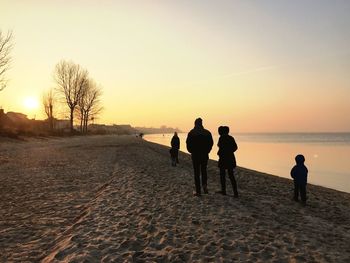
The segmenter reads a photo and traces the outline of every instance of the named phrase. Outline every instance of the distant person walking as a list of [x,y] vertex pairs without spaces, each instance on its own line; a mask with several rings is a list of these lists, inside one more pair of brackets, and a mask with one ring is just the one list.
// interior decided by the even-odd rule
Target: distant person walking
[[212,148],[213,144],[213,139],[211,134],[208,130],[204,129],[201,118],[197,118],[195,121],[195,126],[188,134],[186,141],[187,150],[191,153],[192,160],[194,171],[195,186],[196,190],[195,196],[201,196],[201,183],[203,188],[203,192],[208,195],[207,180],[207,165],[209,157],[208,155]]
[[178,153],[180,148],[180,140],[178,136],[177,132],[175,132],[171,140],[171,147],[170,152],[172,164],[172,166],[177,166],[175,165],[179,163],[178,157]]
[[304,165],[305,159],[306,158],[302,155],[300,154],[295,157],[296,165],[292,168],[291,173],[291,177],[293,178],[294,182],[294,200],[298,202],[299,200],[299,192],[300,194],[301,200],[303,205],[306,205],[306,188],[307,182],[308,170],[306,166]]
[[234,170],[236,167],[236,161],[234,153],[238,148],[234,138],[229,135],[229,127],[225,126],[220,126],[218,129],[219,136],[218,147],[219,148],[218,153],[219,159],[218,164],[220,172],[221,191],[217,192],[226,195],[226,170],[228,171],[228,175],[231,182],[234,194],[234,197],[238,198],[237,184],[234,175]]

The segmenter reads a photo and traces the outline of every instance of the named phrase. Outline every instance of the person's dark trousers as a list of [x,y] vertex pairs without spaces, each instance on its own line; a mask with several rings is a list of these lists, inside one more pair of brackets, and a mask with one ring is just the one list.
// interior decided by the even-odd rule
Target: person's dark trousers
[[172,166],[176,166],[176,158],[175,157],[171,157],[172,162]]
[[[233,169],[227,169],[228,171],[228,175],[231,182],[235,198],[236,197],[238,197],[238,193],[236,179],[235,181],[234,173]],[[224,168],[220,168],[220,175],[221,185],[222,193],[225,194],[226,194],[226,172],[225,174],[226,169]]]
[[305,205],[306,201],[306,185],[304,184],[296,183],[298,182],[294,181],[294,200],[297,201],[299,200],[299,192],[300,194],[301,200]]
[[177,148],[176,152],[175,156],[177,157],[175,159],[176,163],[179,163],[178,155],[179,151]]
[[[196,191],[197,194],[201,194],[201,181],[204,191],[207,191],[207,170],[208,156],[193,156],[192,154],[192,161],[194,170],[194,174]],[[200,174],[202,178],[201,179],[203,180],[200,180]]]

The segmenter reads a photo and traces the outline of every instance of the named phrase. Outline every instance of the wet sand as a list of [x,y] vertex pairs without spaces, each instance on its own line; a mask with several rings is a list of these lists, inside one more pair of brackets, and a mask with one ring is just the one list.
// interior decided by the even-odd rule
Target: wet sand
[[242,168],[238,169],[237,176],[240,199],[234,199],[228,184],[228,196],[222,196],[214,193],[219,189],[219,179],[217,163],[210,160],[208,171],[209,195],[204,195],[200,198],[191,196],[194,186],[190,156],[180,153],[180,166],[171,168],[168,148],[130,136],[92,136],[57,139],[46,139],[23,142],[2,141],[0,147],[0,262],[188,262],[350,262],[350,194],[312,185],[308,186],[308,205],[304,207],[292,201],[292,181]]

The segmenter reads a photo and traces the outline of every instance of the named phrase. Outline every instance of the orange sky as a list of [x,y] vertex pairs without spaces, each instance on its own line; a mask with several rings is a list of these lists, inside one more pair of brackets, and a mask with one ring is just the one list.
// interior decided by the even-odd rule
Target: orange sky
[[[324,131],[350,131],[350,17],[350,1],[290,1],[157,1],[4,1],[0,2],[1,31],[13,30],[15,45],[12,54],[12,67],[7,76],[10,80],[7,88],[0,93],[0,105],[7,111],[21,111],[32,117],[43,118],[42,110],[28,107],[28,97],[40,100],[44,90],[55,86],[52,75],[55,64],[62,59],[72,60],[88,69],[92,78],[103,87],[103,101],[104,111],[98,121],[102,123],[130,124],[134,126],[159,126],[163,124],[187,130],[191,128],[196,117],[201,116],[206,126],[214,132],[219,125],[225,124],[231,126],[231,130],[239,132]],[[60,117],[65,116],[60,108]]]

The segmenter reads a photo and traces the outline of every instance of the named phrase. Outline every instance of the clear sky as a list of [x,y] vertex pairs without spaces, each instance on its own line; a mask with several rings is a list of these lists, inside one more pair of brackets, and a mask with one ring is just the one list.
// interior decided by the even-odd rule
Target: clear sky
[[43,117],[42,110],[28,108],[28,97],[40,99],[43,91],[55,85],[52,75],[55,65],[62,59],[72,60],[86,68],[92,78],[103,87],[103,102],[104,110],[99,119],[100,123],[130,124],[134,126],[159,126],[163,124],[187,130],[191,128],[196,117],[201,116],[206,126],[214,132],[220,124],[230,125],[232,132],[330,131],[350,131],[350,1],[329,0],[271,1],[198,0],[100,1],[85,0],[67,1],[34,1],[0,0],[0,29],[4,32],[12,29],[14,36],[13,63],[8,75],[10,81],[7,88],[0,93],[0,105],[7,111],[19,111],[38,118]]

